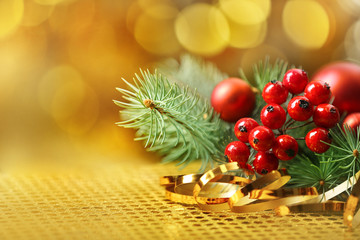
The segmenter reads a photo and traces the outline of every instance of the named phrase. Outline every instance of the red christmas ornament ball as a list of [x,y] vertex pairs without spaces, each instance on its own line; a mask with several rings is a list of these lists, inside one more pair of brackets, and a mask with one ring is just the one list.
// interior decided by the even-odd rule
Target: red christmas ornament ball
[[228,122],[235,122],[243,117],[249,116],[253,110],[256,102],[255,95],[251,87],[248,83],[243,80],[239,78],[229,78],[220,82],[214,89],[211,96],[211,104],[215,111],[220,114],[220,118]]
[[357,131],[357,127],[359,127],[360,125],[360,112],[356,112],[358,113],[352,113],[346,116],[346,117],[343,122],[343,124],[342,126],[344,130],[345,126],[346,125],[352,129],[354,129],[356,133]]
[[312,81],[318,81],[323,83],[327,83],[330,87],[331,93],[335,98],[332,104],[338,108],[341,113],[344,112],[350,113],[355,112],[360,112],[360,65],[354,63],[348,62],[334,62],[336,63],[331,63],[319,69],[312,77]]

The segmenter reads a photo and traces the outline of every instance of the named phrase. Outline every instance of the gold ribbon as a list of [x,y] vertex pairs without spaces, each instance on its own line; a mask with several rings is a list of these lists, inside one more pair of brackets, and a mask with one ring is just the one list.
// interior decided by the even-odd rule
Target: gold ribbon
[[[281,170],[271,172],[255,180],[227,174],[229,171],[241,169],[237,163],[228,163],[219,166],[202,174],[192,174],[172,176],[165,176],[160,178],[160,185],[165,187],[166,191],[166,198],[172,201],[185,204],[197,204],[201,209],[217,211],[230,209],[234,212],[242,212],[242,213],[272,209],[280,215],[285,215],[290,212],[327,212],[331,213],[344,211],[344,224],[350,227],[354,227],[360,224],[360,210],[356,211],[360,199],[360,181],[356,181],[360,176],[360,171],[348,180],[320,195],[317,192],[316,187],[304,188],[282,188],[289,180],[291,177]],[[346,202],[329,200],[340,194],[350,188],[353,185],[352,192]]]
[[346,206],[343,217],[344,223],[346,226],[351,227],[356,227],[360,222],[360,210],[355,214],[354,214],[358,205],[360,193],[360,181],[356,181],[359,179],[359,175],[360,171],[356,174],[354,181],[356,182],[354,186],[353,187],[351,195],[347,198]]

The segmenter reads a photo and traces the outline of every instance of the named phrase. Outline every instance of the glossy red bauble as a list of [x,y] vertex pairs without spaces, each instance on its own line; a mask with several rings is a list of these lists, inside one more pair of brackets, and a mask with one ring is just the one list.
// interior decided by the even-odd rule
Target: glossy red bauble
[[211,104],[215,111],[220,114],[220,118],[228,122],[235,122],[243,117],[249,116],[253,110],[255,105],[255,95],[251,87],[248,83],[241,79],[237,78],[228,78],[219,83],[214,89],[211,96]]
[[295,157],[298,151],[298,144],[296,140],[292,136],[288,135],[281,135],[276,138],[275,143],[272,149],[273,152],[278,159],[285,161],[290,160]]
[[281,104],[285,102],[286,102],[288,95],[288,91],[284,86],[282,82],[274,80],[270,81],[272,82],[267,83],[263,89],[262,94],[262,96],[265,102],[269,104]]
[[238,162],[240,166],[245,166],[246,162],[247,162],[250,155],[250,151],[247,145],[244,143],[240,141],[235,141],[230,143],[229,143],[225,149],[225,153],[224,153],[227,158],[229,162]]
[[279,105],[277,104],[267,104],[262,110],[260,115],[261,121],[262,122],[264,126],[268,127],[271,129],[278,129],[282,127],[286,120],[286,113],[284,109]]
[[331,138],[328,130],[324,128],[315,128],[308,132],[305,138],[305,142],[308,148],[312,151],[316,153],[322,153],[326,152],[329,148],[330,147],[327,143],[331,144]]
[[324,83],[329,83],[332,94],[335,98],[333,104],[338,108],[341,113],[346,111],[347,113],[356,112],[360,112],[360,65],[354,63],[348,62],[336,62],[327,65],[318,70],[312,77],[312,81],[318,81]]
[[253,163],[253,165],[257,173],[262,174],[266,174],[274,170],[277,170],[279,162],[275,155],[271,152],[259,151],[255,156]]
[[328,103],[331,97],[331,92],[330,87],[327,83],[317,82],[311,82],[309,83],[308,83],[304,91],[304,96],[308,98],[310,102],[314,105],[318,105],[324,103]]
[[265,151],[269,150],[273,146],[275,139],[275,138],[274,134],[270,128],[263,126],[258,126],[251,131],[249,135],[249,142],[252,148],[257,151]]
[[313,114],[314,108],[313,110],[313,106],[307,98],[303,96],[298,96],[293,98],[292,98],[289,103],[287,109],[289,114],[291,118],[297,121],[305,121],[309,119]]
[[251,130],[260,125],[254,119],[250,118],[240,118],[236,123],[234,127],[234,132],[236,137],[241,141],[245,143],[246,142],[248,142],[249,134],[251,131]]
[[356,112],[358,113],[352,113],[346,116],[346,117],[343,122],[343,130],[345,126],[346,125],[357,132],[357,129],[360,125],[360,112]]
[[304,70],[300,69],[289,69],[285,74],[283,80],[283,84],[287,90],[291,93],[296,94],[302,93],[304,90],[309,81],[307,74]]
[[334,105],[328,104],[321,104],[316,107],[316,108],[313,115],[313,120],[316,125],[320,127],[328,128],[332,128],[333,127],[338,123],[340,119],[340,115],[338,110]]

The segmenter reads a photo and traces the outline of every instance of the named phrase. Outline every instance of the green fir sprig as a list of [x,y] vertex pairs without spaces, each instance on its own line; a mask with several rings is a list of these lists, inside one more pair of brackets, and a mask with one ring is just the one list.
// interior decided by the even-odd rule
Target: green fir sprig
[[[360,168],[360,130],[358,126],[357,131],[351,128],[346,124],[345,124],[342,129],[338,123],[338,127],[330,130],[330,134],[333,139],[333,143],[329,144],[335,153],[334,156],[336,159],[331,160],[335,162],[340,162],[342,163],[340,168],[344,170],[343,171],[348,173],[348,178],[353,177]],[[322,154],[327,156],[327,153]]]
[[360,127],[357,132],[347,126],[342,129],[339,124],[337,128],[330,129],[330,134],[333,139],[333,143],[329,144],[330,148],[327,152],[320,154],[312,154],[307,151],[307,156],[300,154],[297,156],[287,164],[288,171],[292,178],[289,183],[291,186],[298,187],[308,187],[313,186],[317,187],[320,192],[326,191],[333,187],[334,187],[346,180],[348,180],[356,174],[356,172],[360,170],[359,154],[360,150]]
[[323,193],[330,189],[334,187],[338,184],[342,182],[347,179],[347,174],[341,167],[343,163],[334,161],[334,156],[330,155],[329,157],[322,155],[314,155],[310,157],[300,154],[294,159],[289,162],[287,166],[287,171],[292,176],[288,184],[292,187],[316,187],[319,192]]
[[224,79],[228,78],[228,75],[220,71],[213,63],[204,61],[203,59],[187,54],[181,56],[179,61],[172,58],[160,63],[158,69],[162,74],[166,75],[169,80],[183,86],[191,86],[191,88],[196,90],[200,95],[209,100],[211,96],[212,91],[217,84]]
[[180,165],[186,165],[194,160],[202,160],[201,172],[205,169],[207,165],[213,166],[214,161],[224,161],[221,157],[227,141],[223,139],[230,130],[228,124],[222,122],[206,100],[187,87],[181,87],[174,83],[170,83],[166,77],[157,72],[153,74],[149,71],[141,71],[141,76],[137,75],[132,84],[124,79],[122,80],[129,86],[130,90],[120,88],[116,89],[122,94],[125,101],[114,101],[118,106],[122,107],[121,116],[124,120],[116,124],[119,126],[137,129],[135,140],[144,141],[145,145],[149,151],[155,151],[164,157],[163,160],[164,163],[175,161]]

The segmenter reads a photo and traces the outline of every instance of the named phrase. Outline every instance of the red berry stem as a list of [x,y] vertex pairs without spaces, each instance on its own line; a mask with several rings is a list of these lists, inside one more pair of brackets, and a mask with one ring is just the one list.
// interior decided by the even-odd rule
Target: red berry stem
[[304,123],[304,124],[292,127],[289,127],[284,130],[288,130],[300,128],[310,124],[314,122],[312,121],[311,121]]
[[285,133],[286,133],[286,131],[289,127],[290,126],[296,122],[296,121],[291,118],[283,125],[282,132]]

